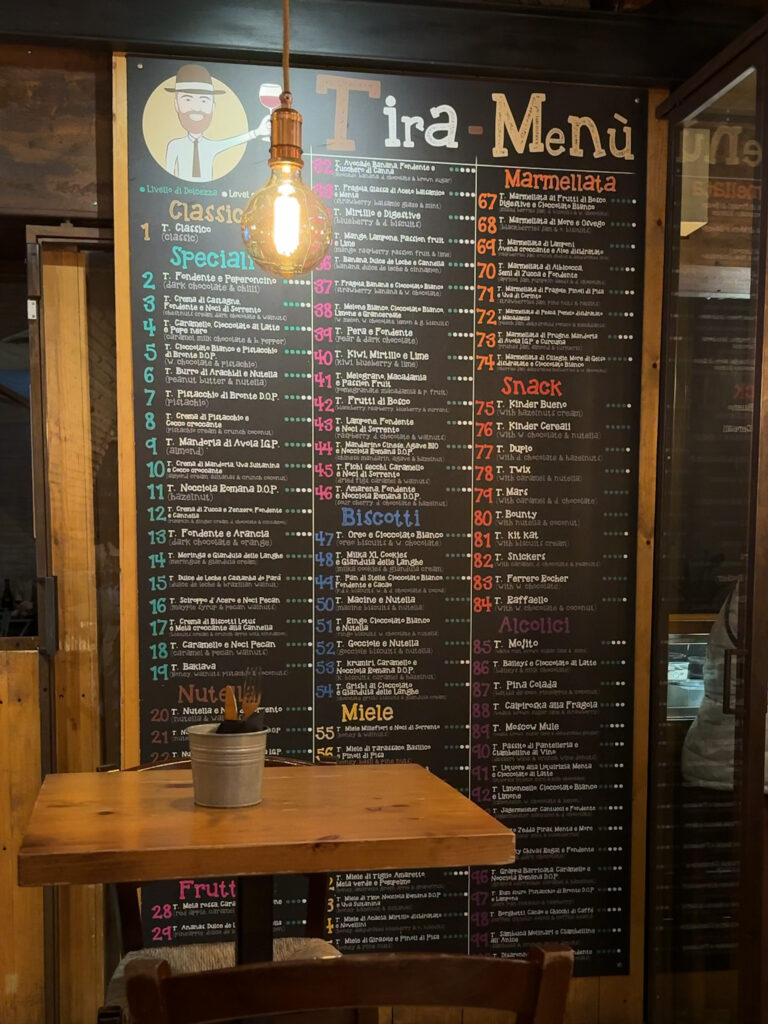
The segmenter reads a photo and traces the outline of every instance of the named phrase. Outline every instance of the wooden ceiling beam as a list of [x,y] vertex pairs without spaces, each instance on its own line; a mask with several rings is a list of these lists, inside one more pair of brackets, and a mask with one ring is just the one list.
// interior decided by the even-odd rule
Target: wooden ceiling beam
[[[381,68],[463,74],[670,86],[681,81],[716,54],[756,19],[754,8],[695,0],[655,0],[643,9],[605,12],[580,7],[571,9],[448,0],[401,2],[394,0],[292,0],[292,45],[294,63],[342,68]],[[75,0],[68,6],[57,0],[30,0],[7,7],[0,26],[0,40],[167,54],[277,63],[281,47],[282,28],[280,3],[254,4],[252,0],[164,0],[132,0],[132,4],[104,4],[102,0]]]

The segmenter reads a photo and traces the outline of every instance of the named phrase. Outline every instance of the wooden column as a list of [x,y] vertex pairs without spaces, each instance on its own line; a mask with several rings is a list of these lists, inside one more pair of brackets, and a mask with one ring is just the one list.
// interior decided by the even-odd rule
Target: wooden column
[[[133,361],[130,300],[129,214],[127,189],[118,188],[115,197],[115,277],[118,437],[120,540],[121,598],[121,645],[122,739],[123,768],[140,762],[139,710],[138,586]],[[114,131],[113,148],[115,181],[128,181],[127,122],[124,113],[127,101],[126,64],[125,56],[116,54],[113,61]]]
[[19,888],[17,884],[16,857],[39,788],[41,771],[38,652],[0,650],[0,919],[4,933],[0,946],[0,1018],[4,1024],[44,1024],[45,1012],[43,896],[41,889]]
[[[84,254],[71,247],[42,247],[43,388],[49,533],[50,572],[58,578],[58,623],[60,648],[53,658],[53,678],[55,709],[55,761],[58,772],[94,771],[100,760],[100,699],[99,695],[89,376]],[[102,896],[101,886],[73,886],[58,890],[59,1021],[63,1024],[93,1024],[104,992]]]
[[667,176],[667,122],[656,119],[655,110],[668,94],[662,90],[650,90],[646,187],[645,263],[643,317],[638,510],[635,653],[633,802],[631,879],[630,970],[628,976],[600,978],[598,1017],[600,1024],[641,1024],[643,1018],[646,873],[646,818],[648,787],[648,747],[650,700],[652,604],[656,485],[656,458],[659,411],[659,388]]

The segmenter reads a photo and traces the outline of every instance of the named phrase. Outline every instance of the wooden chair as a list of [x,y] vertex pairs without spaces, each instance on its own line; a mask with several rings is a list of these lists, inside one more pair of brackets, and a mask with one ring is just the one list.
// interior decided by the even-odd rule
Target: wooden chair
[[192,975],[173,975],[165,962],[137,960],[130,965],[127,976],[128,1003],[135,1024],[201,1024],[277,1014],[347,1008],[372,1008],[382,1006],[452,1006],[517,1011],[516,1024],[563,1024],[567,995],[573,967],[573,952],[568,946],[532,946],[527,961],[441,954],[379,954],[346,956],[331,960],[258,964]]
[[[144,947],[141,910],[139,896],[141,883],[117,883],[109,887],[115,894],[120,942],[121,960],[108,982],[105,1004],[99,1011],[98,1024],[105,1024],[119,1018],[117,1014],[126,1010],[125,978],[127,965],[137,958],[151,958],[168,961],[174,971],[185,973],[231,967],[235,965],[234,942],[199,943],[151,948]],[[325,939],[325,923],[329,881],[328,874],[308,874],[307,921],[304,937],[276,938],[273,945],[275,961],[314,958],[331,958],[340,956],[338,950]],[[124,770],[141,771],[191,767],[191,763],[187,758],[158,765],[138,765]],[[266,765],[287,767],[303,765],[309,762],[286,758],[266,757]],[[114,766],[103,766],[99,771],[118,771]]]

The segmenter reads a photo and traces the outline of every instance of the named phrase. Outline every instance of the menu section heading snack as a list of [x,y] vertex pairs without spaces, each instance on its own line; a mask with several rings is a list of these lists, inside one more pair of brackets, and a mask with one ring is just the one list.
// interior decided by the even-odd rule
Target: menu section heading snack
[[[355,762],[414,761],[427,766],[517,831],[520,858],[513,866],[335,877],[327,928],[341,950],[436,949],[516,954],[536,940],[558,938],[575,946],[581,974],[624,973],[628,969],[634,587],[639,404],[645,107],[635,90],[300,70],[293,73],[294,102],[304,116],[305,178],[334,213],[334,244],[325,261],[307,278],[274,281],[242,249],[238,224],[249,195],[268,179],[269,113],[280,91],[277,68],[128,58],[129,195],[138,521],[142,760],[167,761],[184,755],[186,726],[220,714],[223,688],[259,674],[274,754]],[[148,937],[155,942],[219,938],[231,931],[229,879],[162,886],[149,902]],[[303,898],[289,886],[280,898],[287,930],[300,928]]]

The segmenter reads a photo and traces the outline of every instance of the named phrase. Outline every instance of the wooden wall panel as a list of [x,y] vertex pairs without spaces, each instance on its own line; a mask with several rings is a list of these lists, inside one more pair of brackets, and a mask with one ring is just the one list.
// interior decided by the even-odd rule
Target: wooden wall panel
[[[503,1011],[484,1010],[473,1008],[464,1008],[462,1012],[461,1024],[514,1024],[517,1015],[513,1012]],[[398,1018],[393,1014],[393,1024],[399,1024]],[[380,1020],[379,1024],[384,1024]]]
[[43,894],[41,889],[19,888],[16,883],[16,860],[19,846],[40,785],[41,775],[38,655],[33,651],[0,651],[0,915],[4,936],[0,944],[0,1019],[5,1024],[44,1024],[45,1013]]
[[45,386],[44,404],[50,525],[51,571],[58,579],[59,605],[59,631],[61,648],[54,659],[56,698],[56,760],[58,771],[93,771],[99,763],[99,693],[96,666],[97,641],[90,415],[84,256],[74,251],[50,250],[44,258],[43,277],[44,370]]
[[[392,1024],[462,1024],[462,1009],[458,1007],[417,1007],[397,1006],[392,1008]],[[482,1024],[491,1024],[484,1020]]]
[[566,1013],[566,1024],[604,1024],[600,1015],[600,977],[573,979],[570,987]]
[[0,45],[0,177],[0,215],[46,217],[109,218],[112,212],[110,55],[42,47]]
[[[51,573],[58,578],[60,648],[54,657],[56,770],[61,771],[94,771],[100,762],[100,710],[94,534],[87,315],[85,291],[85,256],[73,248],[43,247],[42,280],[44,411]],[[100,886],[63,887],[59,893],[59,997],[61,1024],[92,1024],[104,993],[102,891]]]

